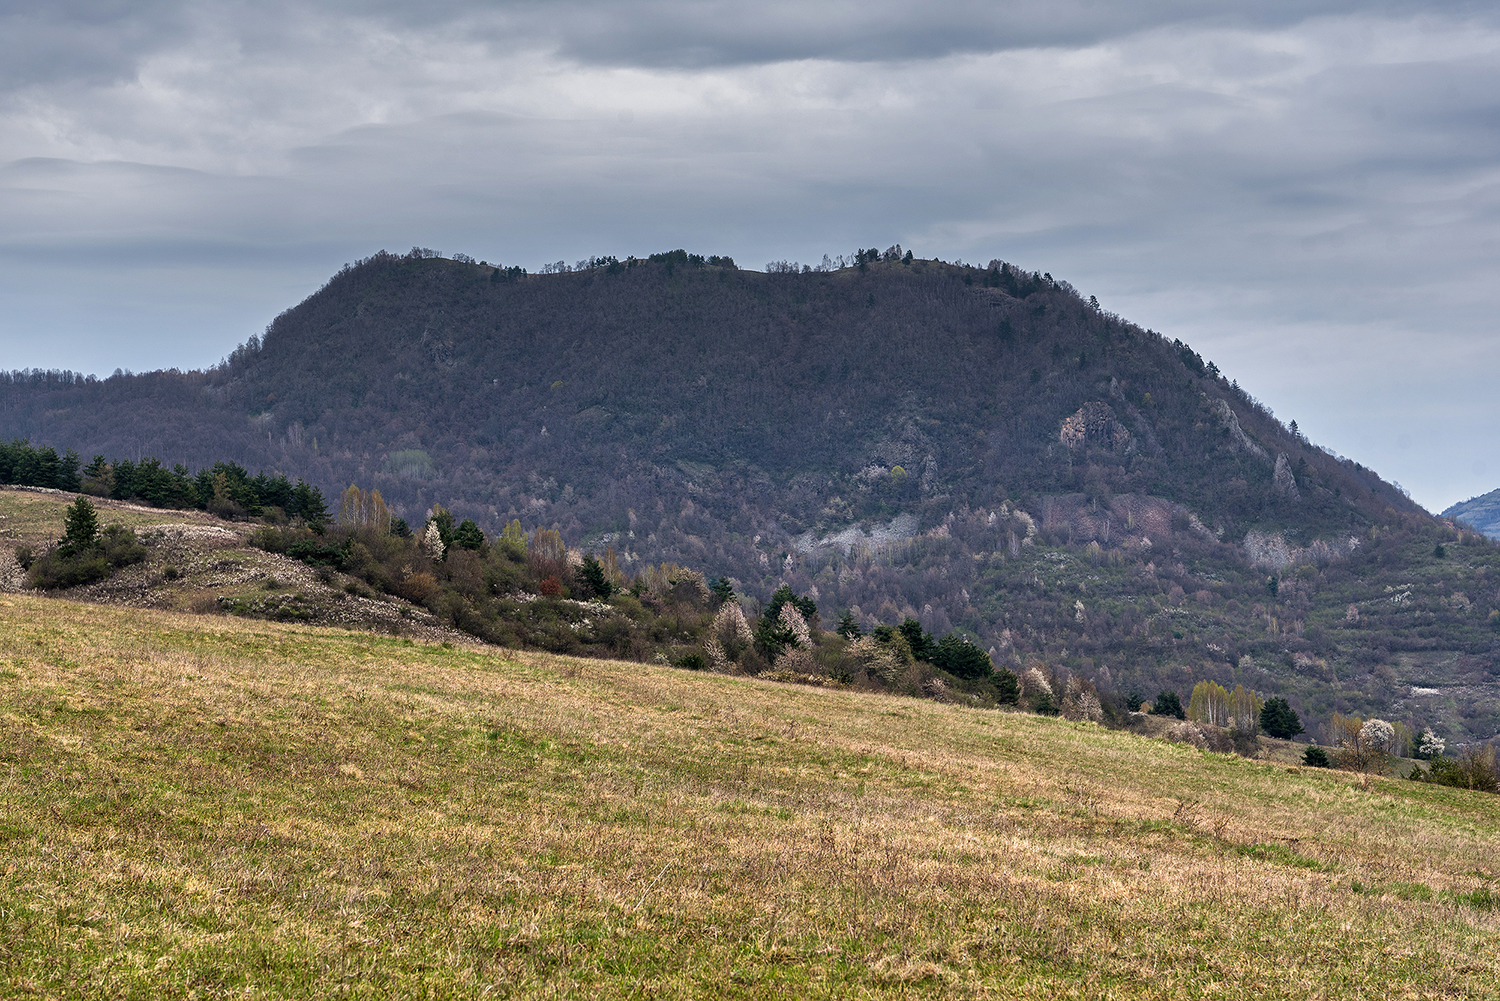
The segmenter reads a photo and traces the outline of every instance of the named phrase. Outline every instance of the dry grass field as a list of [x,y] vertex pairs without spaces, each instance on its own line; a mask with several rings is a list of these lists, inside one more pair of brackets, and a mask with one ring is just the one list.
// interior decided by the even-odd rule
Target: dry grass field
[[0,611],[0,995],[49,998],[516,997],[1494,998],[1500,972],[1500,797],[1234,758],[1054,719],[609,662],[578,661],[248,620],[78,604],[7,593]]

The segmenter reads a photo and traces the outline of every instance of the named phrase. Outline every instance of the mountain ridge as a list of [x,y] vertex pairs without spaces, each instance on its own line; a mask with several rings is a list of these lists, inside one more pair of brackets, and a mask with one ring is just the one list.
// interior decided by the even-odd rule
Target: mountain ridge
[[[782,582],[870,625],[911,614],[937,633],[960,627],[1014,667],[1038,657],[1123,685],[1240,680],[1305,698],[1308,710],[1390,707],[1446,679],[1482,692],[1451,700],[1482,707],[1473,726],[1490,729],[1496,655],[1485,617],[1496,607],[1486,548],[1425,512],[1368,468],[1318,449],[1186,345],[1100,310],[1065,283],[997,261],[982,269],[934,261],[862,260],[858,267],[793,274],[748,272],[679,253],[530,277],[464,260],[378,254],[344,270],[213,371],[0,386],[0,432],[113,455],[149,454],[200,466],[222,458],[307,479],[334,495],[349,481],[376,488],[415,526],[435,502],[495,533],[509,520],[558,527],[571,546],[616,549],[626,569],[665,559],[731,577],[741,592],[764,599]],[[1429,554],[1446,544],[1467,560],[1463,587]],[[1401,606],[1385,601],[1419,571],[1434,581]],[[1454,628],[1424,637],[1426,615]]]
[[1500,539],[1500,489],[1496,489],[1450,506],[1442,512],[1442,517],[1462,521],[1491,538]]

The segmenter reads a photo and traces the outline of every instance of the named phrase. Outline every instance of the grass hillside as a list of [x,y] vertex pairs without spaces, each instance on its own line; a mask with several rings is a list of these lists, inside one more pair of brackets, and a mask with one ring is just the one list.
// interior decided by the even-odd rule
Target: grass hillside
[[[54,593],[79,600],[177,611],[218,612],[363,629],[435,640],[462,639],[464,635],[439,621],[426,610],[395,597],[379,594],[353,578],[318,573],[306,564],[250,545],[254,524],[224,520],[205,512],[157,509],[95,497],[100,524],[119,524],[135,532],[145,545],[146,560],[115,571],[108,579]],[[38,554],[61,537],[66,509],[77,495],[60,490],[0,489],[0,593],[23,590],[26,577],[16,559],[17,549],[28,548]]]
[[617,663],[464,648],[285,624],[70,603],[3,594],[0,610],[0,993],[21,997],[618,997],[653,996],[1485,998],[1500,980],[1500,796],[1231,758],[1061,720]]

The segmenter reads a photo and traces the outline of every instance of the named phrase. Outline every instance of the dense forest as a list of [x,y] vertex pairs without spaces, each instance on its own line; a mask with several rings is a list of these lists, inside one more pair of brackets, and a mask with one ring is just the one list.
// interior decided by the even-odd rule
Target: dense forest
[[1200,680],[1285,695],[1311,718],[1336,710],[1446,719],[1457,734],[1491,736],[1500,722],[1500,566],[1488,539],[1428,515],[1371,470],[1318,448],[1188,346],[1101,310],[1062,281],[996,261],[981,267],[917,260],[897,250],[859,253],[844,267],[743,272],[727,260],[680,253],[594,261],[540,276],[466,259],[380,253],[347,268],[213,370],[90,378],[68,373],[17,373],[0,380],[0,434],[107,459],[111,496],[144,465],[193,481],[217,463],[316,485],[332,497],[352,483],[380,491],[395,517],[420,526],[439,503],[494,538],[512,521],[554,528],[571,549],[615,556],[627,574],[665,562],[696,569],[765,604],[785,584],[830,616],[847,611],[864,630],[913,618],[935,635],[962,633],[1018,674],[1034,662],[1060,666],[1109,690],[1191,688]]

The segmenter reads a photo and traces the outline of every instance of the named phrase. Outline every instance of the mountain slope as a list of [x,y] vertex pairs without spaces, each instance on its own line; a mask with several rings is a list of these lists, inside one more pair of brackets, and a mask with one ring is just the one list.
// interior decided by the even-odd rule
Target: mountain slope
[[212,373],[159,373],[98,381],[15,379],[0,391],[0,433],[116,456],[151,455],[196,466],[225,458],[310,479],[332,494],[351,481],[377,489],[414,524],[435,501],[495,532],[508,520],[559,527],[570,545],[616,548],[627,571],[664,558],[735,578],[741,592],[764,598],[782,580],[817,598],[826,620],[850,606],[865,628],[912,614],[933,631],[970,630],[1002,661],[1020,667],[1034,660],[1144,694],[1210,679],[1288,694],[1308,716],[1349,709],[1443,722],[1456,735],[1490,737],[1500,722],[1494,552],[1423,512],[1373,472],[1307,443],[1187,347],[1091,307],[1066,284],[1009,268],[887,261],[831,272],[764,274],[712,266],[681,253],[565,274],[524,276],[464,261],[379,255],[344,271]]
[[1443,517],[1461,521],[1491,538],[1500,539],[1500,488],[1451,506],[1443,512]]

